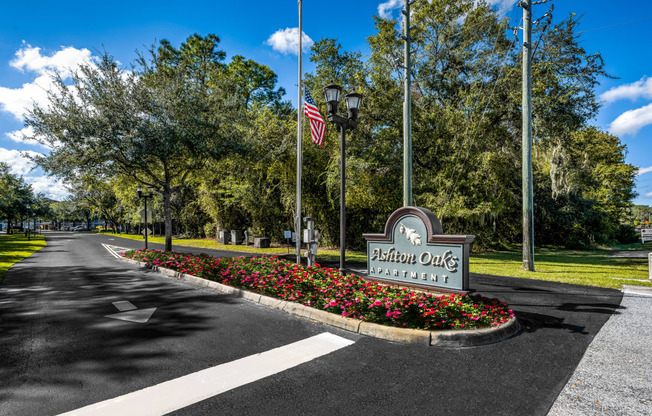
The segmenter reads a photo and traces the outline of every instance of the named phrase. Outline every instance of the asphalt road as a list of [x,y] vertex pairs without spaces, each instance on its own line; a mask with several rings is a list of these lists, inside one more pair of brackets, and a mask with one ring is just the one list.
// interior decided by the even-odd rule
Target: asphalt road
[[[276,348],[326,332],[354,341],[352,345],[176,411],[178,415],[280,415],[383,414],[410,415],[426,413],[442,415],[545,415],[580,361],[588,345],[613,312],[617,314],[622,295],[619,291],[503,277],[471,276],[471,286],[480,293],[509,302],[525,329],[521,334],[499,343],[466,349],[447,349],[394,343],[356,335],[173,280],[133,267],[110,256],[100,243],[142,248],[142,243],[91,234],[48,233],[46,248],[10,269],[0,287],[0,415],[54,415],[133,392],[169,380]],[[140,309],[157,308],[147,323],[122,322],[105,316],[118,312],[111,302],[128,301]]]

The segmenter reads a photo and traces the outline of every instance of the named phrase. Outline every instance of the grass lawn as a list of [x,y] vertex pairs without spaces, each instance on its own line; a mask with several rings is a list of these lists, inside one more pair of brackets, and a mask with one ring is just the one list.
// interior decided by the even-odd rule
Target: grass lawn
[[[651,282],[641,282],[636,280],[649,279],[647,258],[633,258],[611,257],[616,251],[652,250],[652,244],[635,243],[602,250],[570,250],[550,248],[535,249],[535,264],[536,272],[526,272],[522,270],[522,254],[519,246],[513,250],[483,253],[472,253],[470,257],[470,271],[474,273],[534,279],[593,286],[621,289],[623,284],[645,286],[652,286]],[[173,246],[183,246],[242,252],[248,252],[269,255],[280,255],[289,253],[287,247],[278,247],[266,249],[254,249],[252,245],[248,246],[221,245],[212,240],[196,239],[173,239]],[[335,260],[339,259],[339,249],[319,249],[317,258]],[[354,251],[347,251],[347,260],[353,261],[366,262],[366,252]],[[164,244],[164,237],[148,237],[149,242]],[[142,236],[121,234],[120,237],[144,241]],[[289,252],[294,254],[295,248],[291,245]]]
[[[645,286],[652,286],[649,280],[645,282],[636,281],[649,278],[647,258],[634,258],[610,257],[618,250],[640,250],[645,248],[621,247],[611,250],[570,250],[546,248],[536,249],[534,258],[536,272],[529,272],[523,271],[521,251],[505,251],[488,253],[470,254],[470,271],[474,273],[535,279],[610,288],[621,289],[623,284]],[[620,280],[622,279],[638,279],[636,280]],[[649,245],[648,250],[652,249]]]
[[[252,253],[263,255],[282,255],[295,253],[296,248],[293,244],[289,248],[285,245],[281,247],[274,247],[263,249],[255,249],[252,244],[247,246],[243,245],[222,245],[213,240],[205,239],[178,239],[172,238],[173,251],[175,246],[180,247],[192,247],[228,251]],[[339,259],[340,254],[339,249],[328,249],[320,248],[317,257],[334,260]],[[359,252],[347,251],[347,260],[366,262],[366,252]],[[116,235],[106,233],[114,237],[120,237],[144,242],[144,237],[137,235],[124,234]],[[163,244],[165,243],[165,237],[149,236],[148,242]],[[305,246],[301,251],[305,253]]]
[[39,235],[31,237],[31,241],[28,241],[24,234],[16,234],[12,235],[0,235],[0,282],[1,282],[8,269],[14,264],[28,257],[36,251],[45,246],[45,240],[43,236]]

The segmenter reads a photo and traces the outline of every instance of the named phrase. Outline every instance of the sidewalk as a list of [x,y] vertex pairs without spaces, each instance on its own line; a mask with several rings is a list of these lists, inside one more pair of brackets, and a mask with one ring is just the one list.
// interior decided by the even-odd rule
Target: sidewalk
[[620,309],[614,313],[602,328],[590,345],[577,368],[552,407],[549,416],[583,415],[652,415],[652,320],[652,288],[634,287],[625,287]]

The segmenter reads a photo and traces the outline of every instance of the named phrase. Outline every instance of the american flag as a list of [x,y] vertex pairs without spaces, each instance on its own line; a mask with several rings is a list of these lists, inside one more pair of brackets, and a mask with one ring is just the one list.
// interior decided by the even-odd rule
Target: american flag
[[312,141],[320,146],[324,143],[323,142],[325,131],[325,123],[319,112],[319,111],[315,103],[307,89],[305,92],[305,115],[310,119],[311,133],[312,137]]

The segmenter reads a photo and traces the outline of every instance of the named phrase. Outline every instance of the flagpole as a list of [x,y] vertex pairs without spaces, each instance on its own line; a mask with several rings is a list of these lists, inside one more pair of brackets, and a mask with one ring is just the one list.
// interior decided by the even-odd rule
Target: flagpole
[[302,226],[301,193],[302,163],[302,142],[301,138],[302,128],[302,45],[302,0],[298,0],[299,20],[299,39],[298,62],[298,98],[297,121],[297,169],[296,192],[296,212],[295,221],[296,243],[296,263],[301,265],[301,224]]

